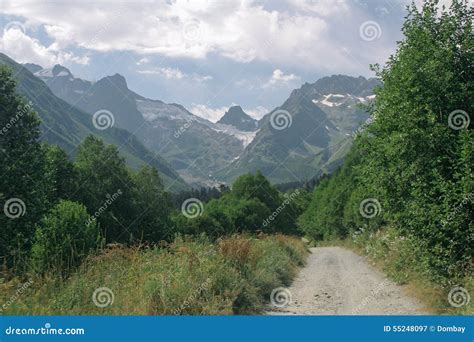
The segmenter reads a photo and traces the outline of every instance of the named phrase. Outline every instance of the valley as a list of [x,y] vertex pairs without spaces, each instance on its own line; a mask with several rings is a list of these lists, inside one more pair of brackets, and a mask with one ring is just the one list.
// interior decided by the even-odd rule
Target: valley
[[[206,186],[210,187],[232,183],[240,173],[260,171],[274,183],[305,182],[331,172],[338,167],[351,145],[355,133],[369,116],[363,107],[374,99],[374,89],[381,83],[374,79],[336,75],[322,78],[312,84],[307,83],[294,90],[286,101],[259,120],[253,119],[239,106],[233,106],[215,123],[191,113],[183,106],[175,103],[169,104],[157,99],[144,98],[128,88],[125,78],[118,74],[100,79],[96,82],[75,78],[67,68],[57,65],[47,70],[36,64],[25,64],[26,68],[45,83],[57,97],[91,115],[100,110],[107,110],[113,114],[115,126],[129,131],[149,150],[165,159],[173,170],[189,185],[195,187]],[[290,124],[282,129],[274,129],[272,114],[281,112],[289,116]],[[277,115],[275,120],[286,119]]]
[[[209,2],[173,1],[123,4],[126,15],[118,22],[112,12],[118,4],[87,2],[41,2],[22,7],[4,0],[0,7],[0,17],[8,22],[0,36],[0,200],[0,313],[7,315],[358,315],[472,315],[473,311],[474,199],[474,74],[473,7],[467,0],[454,0],[449,8],[433,0],[390,8],[363,2]],[[390,10],[396,20],[387,20]]]

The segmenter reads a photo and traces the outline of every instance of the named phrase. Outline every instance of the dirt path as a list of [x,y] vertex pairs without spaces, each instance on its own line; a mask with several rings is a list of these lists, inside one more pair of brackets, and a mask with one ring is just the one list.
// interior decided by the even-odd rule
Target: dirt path
[[[397,285],[393,282],[388,280],[385,276],[371,267],[364,258],[348,250],[338,247],[320,247],[311,249],[312,254],[308,258],[306,267],[302,269],[290,288],[282,292],[280,297],[275,299],[268,314],[273,315],[406,315],[427,314],[422,308],[421,304],[406,295],[402,286]],[[291,296],[291,303],[282,307],[275,307],[275,303],[279,305],[287,302],[289,292]]]

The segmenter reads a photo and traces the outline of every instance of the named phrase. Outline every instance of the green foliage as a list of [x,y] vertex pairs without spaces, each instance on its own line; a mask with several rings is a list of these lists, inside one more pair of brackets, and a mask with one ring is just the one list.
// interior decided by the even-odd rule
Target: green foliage
[[[260,229],[266,232],[279,232],[291,234],[297,234],[296,221],[297,217],[301,214],[302,207],[296,202],[301,194],[299,189],[287,194],[282,194],[273,186],[269,182],[262,174],[261,172],[257,172],[255,175],[249,174],[242,175],[236,180],[232,188],[232,195],[239,200],[246,200],[253,199],[262,203],[268,209],[270,213],[265,219],[263,223],[259,222]],[[255,209],[255,213],[263,216],[269,212],[263,212],[263,207],[259,209],[255,207],[256,205],[254,200],[253,205]]]
[[259,170],[255,175],[248,173],[237,178],[232,187],[232,192],[236,198],[245,199],[253,198],[257,199],[271,210],[273,210],[280,205],[278,190],[270,184],[270,183]]
[[262,229],[262,222],[271,214],[270,209],[257,198],[242,199],[234,198],[229,198],[228,202],[223,204],[229,208],[228,216],[232,225],[235,229],[236,232],[245,232],[243,231],[255,232]]
[[47,145],[43,145],[45,150],[46,164],[46,169],[44,174],[45,180],[48,185],[48,198],[50,203],[54,204],[62,199],[67,200],[73,200],[75,197],[79,186],[78,181],[78,173],[73,164],[69,159],[66,152],[56,145]]
[[148,167],[143,167],[140,171],[132,175],[134,186],[134,205],[137,216],[132,225],[133,229],[134,238],[143,241],[155,242],[169,237],[169,231],[172,229],[170,217],[171,209],[171,202],[169,194],[164,191],[163,183],[156,169]]
[[120,157],[117,148],[111,145],[105,145],[103,141],[93,136],[88,136],[78,148],[75,164],[79,174],[80,189],[78,193],[78,200],[85,205],[88,211],[93,214],[99,223],[107,242],[128,242],[134,237],[130,227],[137,213],[133,205],[133,184],[130,174],[126,168],[124,159]]
[[185,234],[195,234],[204,233],[214,238],[235,233],[247,232],[251,233],[262,232],[268,233],[275,232],[290,234],[299,234],[296,224],[296,220],[306,205],[305,200],[299,198],[302,192],[298,189],[285,195],[281,193],[258,171],[256,174],[245,174],[239,177],[232,186],[232,190],[226,192],[218,199],[214,199],[205,205],[203,213],[199,217],[187,219],[178,215],[173,218],[176,231]]
[[298,222],[301,229],[308,235],[317,240],[324,239],[331,239],[337,237],[343,238],[347,236],[350,228],[356,229],[365,223],[359,213],[359,203],[350,197],[357,183],[353,170],[354,166],[360,161],[361,157],[356,144],[348,155],[342,167],[338,170],[329,178],[323,178],[313,194],[313,198],[305,212],[300,217]]
[[48,214],[43,218],[36,232],[31,257],[33,270],[38,273],[43,274],[48,272],[60,274],[63,276],[67,276],[73,268],[77,267],[86,256],[99,248],[100,244],[99,230],[97,224],[93,221],[89,223],[89,216],[84,206],[76,202],[66,201],[62,200],[50,210]]
[[15,93],[15,83],[12,78],[11,72],[4,67],[0,67],[0,206],[14,217],[9,217],[2,212],[0,216],[0,262],[8,267],[24,268],[34,232],[34,226],[46,209],[46,193],[43,181],[45,167],[44,154],[39,141],[40,132],[39,127],[40,122],[30,103],[27,103]]
[[[388,221],[402,235],[413,240],[415,248],[421,251],[430,251],[424,257],[422,263],[433,279],[440,281],[462,277],[468,273],[474,245],[474,204],[472,200],[474,189],[473,167],[474,163],[474,138],[472,113],[474,113],[474,80],[472,20],[474,10],[466,2],[454,1],[452,7],[439,15],[435,1],[428,1],[420,12],[412,5],[403,28],[405,38],[399,45],[396,54],[391,57],[384,68],[374,67],[384,84],[378,91],[374,105],[368,108],[374,121],[357,139],[350,156],[339,171],[328,181],[321,184],[315,191],[312,203],[299,222],[303,230],[314,237],[323,238],[335,235],[343,237],[350,231],[373,231]],[[375,218],[367,219],[360,215],[359,208],[363,199],[374,198],[379,201],[381,212]],[[454,129],[453,112],[460,110],[471,116],[471,122],[460,129]]]

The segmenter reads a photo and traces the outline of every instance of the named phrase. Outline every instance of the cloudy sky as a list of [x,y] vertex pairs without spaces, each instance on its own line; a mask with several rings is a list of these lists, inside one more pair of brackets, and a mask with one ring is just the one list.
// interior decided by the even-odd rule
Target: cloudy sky
[[242,0],[135,0],[70,0],[2,0],[0,4],[0,19],[3,29],[0,33],[0,50],[21,63],[32,62],[47,68],[59,63],[69,68],[76,77],[93,80],[117,73],[125,76],[131,89],[146,97],[182,104],[196,114],[215,120],[222,116],[228,105],[239,104],[254,117],[260,117],[269,110],[281,104],[295,88],[306,82],[313,82],[322,76],[338,74],[373,76],[369,69],[369,63],[383,63],[394,50],[396,41],[401,39],[400,30],[408,0]]

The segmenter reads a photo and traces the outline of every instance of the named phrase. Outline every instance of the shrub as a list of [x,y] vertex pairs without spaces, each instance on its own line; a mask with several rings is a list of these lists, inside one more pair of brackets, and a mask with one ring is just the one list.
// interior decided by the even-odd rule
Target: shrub
[[36,231],[34,243],[32,249],[32,266],[34,271],[41,274],[48,272],[56,273],[64,277],[69,273],[71,269],[79,265],[84,258],[92,251],[98,248],[100,244],[99,230],[95,221],[89,220],[89,216],[84,206],[78,203],[63,200],[53,207],[47,215],[42,220],[39,227]]

